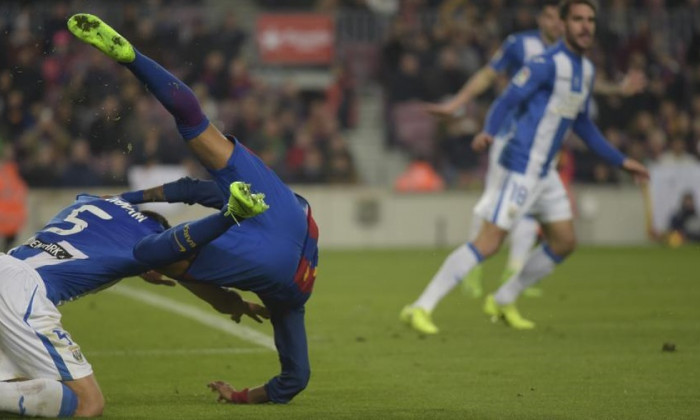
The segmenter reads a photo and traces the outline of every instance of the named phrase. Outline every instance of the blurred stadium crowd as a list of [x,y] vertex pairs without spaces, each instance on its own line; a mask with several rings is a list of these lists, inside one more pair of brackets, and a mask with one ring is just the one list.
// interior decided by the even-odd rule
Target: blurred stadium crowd
[[[18,2],[0,6],[6,19],[0,27],[3,35],[0,39],[0,142],[7,145],[4,155],[13,154],[21,174],[31,187],[126,185],[128,168],[133,165],[186,164],[196,175],[197,165],[191,165],[186,148],[168,114],[127,71],[81,43],[74,41],[65,28],[66,18],[72,11],[66,2]],[[139,49],[159,62],[191,86],[201,101],[207,117],[225,131],[237,135],[286,180],[295,183],[355,183],[354,167],[342,132],[351,122],[343,107],[345,96],[342,71],[337,71],[338,79],[323,91],[310,96],[291,83],[273,86],[254,76],[240,53],[250,36],[240,28],[234,14],[229,12],[217,25],[207,25],[199,13],[193,13],[194,2],[120,2],[117,18],[109,20],[128,38],[134,40]]]
[[[465,108],[458,118],[438,123],[421,110],[421,101],[439,101],[456,92],[470,75],[486,63],[509,33],[535,27],[536,0],[412,0],[400,1],[350,0],[259,1],[264,11],[302,7],[312,11],[336,13],[340,64],[333,69],[332,83],[323,91],[307,92],[289,82],[274,87],[257,76],[241,52],[253,39],[240,25],[233,10],[212,25],[192,10],[207,2],[161,1],[112,3],[119,11],[110,21],[142,50],[192,86],[210,119],[224,131],[240,137],[289,183],[355,183],[358,179],[345,132],[357,124],[357,87],[374,80],[380,82],[386,97],[387,146],[405,149],[414,159],[428,161],[451,187],[479,186],[487,158],[470,152],[470,138],[478,132],[496,89]],[[71,39],[65,28],[65,19],[72,11],[68,2],[3,2],[0,44],[0,142],[5,145],[4,158],[14,157],[24,178],[31,187],[125,185],[128,168],[133,165],[184,164],[197,171],[167,114],[123,68]],[[629,69],[642,69],[649,79],[648,90],[632,97],[596,97],[597,122],[608,139],[628,154],[643,161],[695,161],[700,153],[700,0],[615,0],[604,2],[593,59],[601,77],[618,82]],[[605,184],[622,182],[621,175],[603,164],[575,139],[568,141],[561,161],[565,172],[579,181]],[[371,71],[364,75],[353,72],[362,60]],[[347,35],[349,27],[362,27],[363,36]],[[345,25],[350,20],[364,24]],[[362,43],[365,49],[351,48]]]

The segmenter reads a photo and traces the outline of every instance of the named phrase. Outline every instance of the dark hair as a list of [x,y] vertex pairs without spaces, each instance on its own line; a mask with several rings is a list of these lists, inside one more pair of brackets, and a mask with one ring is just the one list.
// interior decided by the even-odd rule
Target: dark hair
[[561,0],[541,0],[539,3],[540,7],[540,11],[541,10],[547,7],[559,7],[560,1]]
[[564,20],[566,19],[569,13],[570,8],[574,5],[581,4],[587,5],[593,9],[594,13],[598,14],[597,13],[597,7],[596,3],[592,0],[562,0],[559,4],[559,14],[561,19]]
[[152,211],[146,210],[141,210],[140,213],[156,221],[160,224],[166,229],[172,228],[171,227],[171,226],[166,218],[160,214]]

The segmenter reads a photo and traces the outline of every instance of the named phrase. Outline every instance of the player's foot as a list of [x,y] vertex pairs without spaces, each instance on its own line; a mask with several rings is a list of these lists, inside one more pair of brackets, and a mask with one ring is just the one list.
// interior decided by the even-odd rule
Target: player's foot
[[462,291],[466,294],[470,296],[475,299],[479,299],[483,294],[482,277],[483,279],[483,268],[480,264],[472,269],[462,282]]
[[493,321],[497,320],[500,315],[500,311],[498,305],[495,301],[494,296],[490,293],[485,299],[483,307],[483,311],[487,316],[491,317]]
[[124,63],[128,63],[134,61],[135,57],[135,52],[133,46],[122,36],[98,17],[90,14],[81,13],[72,16],[67,23],[68,28],[76,37],[100,50],[105,54],[119,62]]
[[431,335],[439,332],[438,327],[432,322],[430,313],[422,308],[412,307],[411,305],[404,307],[400,314],[400,320],[408,325],[415,330],[423,334]]
[[536,326],[533,322],[526,319],[521,316],[515,304],[499,305],[495,300],[494,295],[488,295],[485,300],[483,308],[484,313],[490,317],[494,322],[501,319],[509,326],[515,329],[524,330],[532,329]]
[[236,222],[253,217],[266,211],[269,207],[264,201],[265,195],[261,193],[252,194],[250,188],[250,184],[239,181],[237,181],[230,184],[230,194],[227,209],[224,215],[233,217]]
[[516,304],[510,304],[508,305],[500,306],[499,308],[501,313],[502,319],[512,328],[520,330],[529,330],[535,328],[535,323],[522,317],[515,305]]

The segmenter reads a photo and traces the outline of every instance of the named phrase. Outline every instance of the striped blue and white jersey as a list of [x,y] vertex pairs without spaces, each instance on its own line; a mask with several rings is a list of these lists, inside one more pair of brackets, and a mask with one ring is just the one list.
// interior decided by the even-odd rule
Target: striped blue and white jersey
[[118,197],[104,199],[89,195],[79,195],[74,203],[64,209],[48,222],[44,228],[23,244],[10,251],[10,255],[26,262],[38,272],[46,286],[48,298],[56,305],[76,298],[86,293],[97,291],[124,277],[134,276],[146,271],[150,268],[137,260],[133,254],[133,247],[146,236],[165,231],[161,224],[139,212],[130,204]]
[[612,164],[620,165],[624,157],[607,143],[589,118],[588,111],[595,73],[593,64],[586,58],[571,51],[561,42],[529,61],[512,79],[506,91],[492,106],[487,119],[485,131],[494,137],[503,126],[508,115],[514,111],[516,126],[500,156],[499,163],[509,170],[528,175],[543,177],[547,174],[560,147],[569,130],[572,129],[587,143],[590,148]]
[[[491,59],[489,64],[492,69],[499,73],[504,73],[510,78],[530,59],[543,53],[547,47],[542,38],[539,30],[528,30],[509,35],[498,50]],[[514,112],[506,118],[503,124],[497,135],[497,139],[504,140],[508,133],[514,129]]]

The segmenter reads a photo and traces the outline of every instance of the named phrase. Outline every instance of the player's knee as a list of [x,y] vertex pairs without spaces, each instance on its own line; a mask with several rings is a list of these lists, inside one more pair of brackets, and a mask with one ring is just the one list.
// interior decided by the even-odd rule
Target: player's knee
[[102,415],[104,410],[105,402],[104,398],[101,392],[99,391],[89,393],[84,395],[78,395],[78,406],[75,413],[75,417],[98,417]]
[[297,369],[291,377],[290,384],[290,388],[295,396],[306,388],[310,379],[310,369]]
[[554,253],[560,256],[564,257],[570,254],[576,249],[577,243],[575,236],[571,235],[571,236],[560,237],[555,240],[550,246]]

